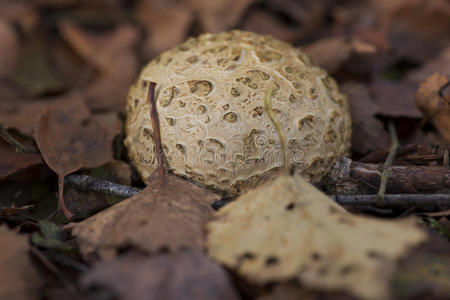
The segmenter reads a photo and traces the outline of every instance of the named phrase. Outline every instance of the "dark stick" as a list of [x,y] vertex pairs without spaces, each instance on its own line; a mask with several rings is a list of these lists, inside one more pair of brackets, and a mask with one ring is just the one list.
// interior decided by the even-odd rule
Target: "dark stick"
[[[450,194],[385,194],[382,208],[408,208],[414,206],[419,207],[450,206]],[[354,206],[377,206],[377,199],[378,195],[332,195],[331,198],[341,205]]]
[[377,195],[377,205],[380,206],[384,203],[384,197],[386,190],[387,185],[391,170],[391,168],[399,146],[399,142],[397,136],[394,122],[390,121],[388,125],[389,131],[391,135],[391,148],[387,158],[385,162],[382,167],[382,171],[380,184],[379,189]]
[[32,146],[26,146],[22,144],[11,135],[7,130],[1,122],[0,124],[0,137],[8,143],[15,148],[15,152],[18,153],[40,153],[38,149]]
[[[139,193],[142,189],[122,185],[107,181],[101,180],[85,175],[70,175],[66,177],[65,183],[75,189],[82,191],[93,191],[125,198],[130,197],[135,194]],[[403,207],[405,208],[414,206],[421,207],[446,206],[450,206],[450,194],[386,194],[383,207]],[[354,206],[376,206],[376,199],[377,195],[332,195],[330,197],[341,205]],[[213,208],[217,210],[232,201],[228,199],[222,199],[213,203]]]
[[157,110],[155,96],[155,91],[156,83],[152,82],[149,82],[149,86],[148,99],[150,106],[150,117],[151,117],[154,136],[154,140],[156,148],[157,159],[158,163],[158,170],[159,176],[161,180],[165,177],[164,160],[164,153],[162,147],[158,115]]
[[111,182],[103,180],[98,179],[90,176],[84,175],[70,175],[65,177],[65,184],[79,191],[86,192],[96,192],[109,195],[117,196],[121,198],[127,198],[132,196],[140,192],[141,190],[137,188],[126,186]]

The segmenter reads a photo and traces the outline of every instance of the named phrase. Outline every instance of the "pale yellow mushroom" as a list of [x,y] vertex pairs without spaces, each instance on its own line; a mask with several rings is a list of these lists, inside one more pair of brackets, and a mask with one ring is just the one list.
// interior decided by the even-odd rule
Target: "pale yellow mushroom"
[[[188,178],[200,184],[231,193],[241,193],[273,177],[284,164],[287,156],[287,165],[296,166],[295,170],[313,182],[317,182],[327,174],[335,161],[349,150],[351,133],[351,122],[347,100],[339,91],[336,82],[322,69],[312,63],[308,56],[299,49],[272,37],[241,31],[232,31],[216,34],[204,34],[163,53],[144,68],[128,95],[125,145],[128,149],[130,159],[144,180],[156,169],[157,163],[152,126],[147,99],[148,82],[157,82],[156,97],[162,143],[170,169],[174,174]],[[272,90],[271,104],[274,116],[281,125],[287,144],[287,154],[283,154],[279,135],[265,109],[264,98],[268,90]]]

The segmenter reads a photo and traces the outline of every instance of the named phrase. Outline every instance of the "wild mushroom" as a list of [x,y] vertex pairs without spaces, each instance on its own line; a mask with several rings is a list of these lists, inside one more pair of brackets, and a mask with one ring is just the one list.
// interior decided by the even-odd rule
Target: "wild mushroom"
[[145,181],[157,166],[153,133],[147,100],[148,82],[157,82],[156,97],[163,147],[171,172],[206,186],[233,193],[243,192],[269,179],[284,163],[285,156],[280,145],[280,138],[265,109],[264,98],[268,91],[273,90],[271,101],[274,114],[283,129],[288,147],[286,155],[288,165],[296,166],[295,170],[313,182],[317,182],[330,171],[332,164],[349,150],[351,131],[351,122],[346,98],[339,92],[336,82],[322,69],[312,63],[302,51],[272,37],[241,31],[232,31],[216,34],[205,34],[189,40],[157,57],[144,68],[135,84],[131,87],[128,97],[125,146],[129,149],[129,157]]

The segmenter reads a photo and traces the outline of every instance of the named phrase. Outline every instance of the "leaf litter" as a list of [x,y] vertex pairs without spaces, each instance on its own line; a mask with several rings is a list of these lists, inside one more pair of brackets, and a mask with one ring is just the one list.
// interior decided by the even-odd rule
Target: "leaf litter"
[[127,255],[114,260],[100,263],[82,277],[80,286],[87,290],[97,287],[108,288],[123,300],[157,300],[161,299],[170,300],[186,299],[223,300],[236,300],[240,298],[225,270],[216,264],[200,251],[185,250],[175,254],[164,253],[151,256]]
[[242,196],[219,211],[214,220],[208,224],[208,254],[228,267],[235,270],[247,280],[261,284],[276,281],[299,280],[306,286],[331,290],[344,289],[364,299],[386,299],[388,295],[388,287],[389,279],[394,269],[395,260],[405,254],[409,248],[426,240],[426,234],[418,229],[414,217],[396,221],[379,220],[350,214],[300,176],[281,175],[271,183],[255,189]]
[[83,98],[74,94],[73,98],[60,105],[56,105],[43,110],[36,120],[34,137],[44,159],[47,164],[59,176],[59,203],[66,217],[70,218],[72,214],[65,206],[63,198],[64,176],[83,168],[92,168],[100,165],[112,160],[112,145],[108,143],[106,130],[104,129],[93,120]]
[[0,299],[31,300],[40,299],[39,291],[44,282],[41,275],[32,263],[29,254],[30,247],[26,236],[21,236],[10,230],[4,225],[0,227],[0,243],[2,246],[2,250],[0,253],[0,267],[2,271],[0,274]]
[[[448,4],[446,0],[382,1],[311,1],[275,0],[259,1],[241,0],[231,5],[226,1],[189,0],[179,1],[142,0],[136,1],[53,1],[0,1],[0,121],[12,132],[32,136],[36,117],[45,109],[67,103],[72,93],[80,93],[91,110],[89,120],[100,123],[107,131],[107,145],[121,132],[122,120],[118,112],[124,108],[126,90],[136,74],[138,65],[188,37],[208,31],[249,28],[264,34],[270,33],[281,39],[315,50],[310,54],[323,57],[324,66],[335,75],[341,87],[346,87],[356,114],[354,128],[353,153],[357,156],[385,147],[382,126],[386,117],[394,119],[410,136],[400,136],[403,146],[408,143],[441,144],[440,153],[412,153],[400,157],[394,164],[448,165],[448,151],[443,138],[445,130],[439,131],[432,114],[422,114],[415,106],[414,100],[419,84],[435,72],[448,77],[449,50],[448,45]],[[3,160],[11,160],[13,166],[0,184],[2,213],[12,210],[18,214],[1,214],[0,222],[37,233],[37,227],[31,220],[44,220],[56,206],[54,176],[45,166],[27,167],[25,156],[13,153],[9,147]],[[403,255],[401,270],[394,275],[392,288],[396,298],[411,299],[421,297],[445,299],[448,294],[448,256],[445,252],[435,257],[426,250],[424,256]],[[355,299],[346,293],[343,295],[293,280],[275,285],[271,299]],[[83,298],[87,295],[75,295],[42,272],[42,279],[53,283],[44,287],[34,282],[29,266],[20,269],[28,275],[25,289],[34,291],[30,298],[60,299],[68,297]],[[76,212],[92,212],[115,203],[91,192],[86,201],[84,192],[68,198],[81,209]],[[168,270],[176,270],[171,261],[184,251],[172,254],[160,253],[137,259],[130,269],[130,278],[141,262],[161,258],[160,268],[148,270],[153,278]],[[449,227],[448,216],[439,211],[447,208],[435,208],[423,224],[445,235]],[[5,247],[3,254],[15,252],[26,261],[23,250],[27,244],[23,234],[10,239],[0,238]],[[13,269],[2,268],[4,276],[0,278],[0,295],[14,284],[23,284],[23,278]],[[110,281],[104,285],[113,290],[116,283],[124,291],[135,282],[109,278],[109,274],[99,272],[89,283]],[[233,286],[239,288],[245,299],[258,298],[259,285],[245,286],[243,278],[235,278]],[[156,295],[166,287],[180,291],[169,278],[148,287],[144,277],[140,287]],[[437,85],[428,79],[421,103],[427,105],[435,102]],[[141,185],[128,170],[119,170],[121,176],[108,179],[126,184]],[[188,282],[189,273],[196,274],[195,268],[185,267],[182,281],[198,287],[204,280],[194,274]],[[103,178],[102,172],[89,166],[83,166],[81,173]],[[42,246],[59,246],[41,233]],[[387,278],[373,282],[387,282],[393,266],[388,265],[385,273]],[[404,233],[399,233],[384,244],[394,243]],[[402,60],[412,64],[412,68],[403,69]],[[419,129],[420,118],[430,123]],[[152,207],[160,207],[148,199],[136,202],[152,203]],[[111,257],[102,246],[102,258]],[[13,246],[22,238],[23,248]],[[123,252],[125,245],[110,251]],[[36,210],[20,210],[27,206],[34,206]],[[274,287],[270,280],[264,289]],[[174,192],[171,198],[179,198],[180,194]],[[426,244],[439,245],[435,239]],[[183,222],[175,222],[174,226],[182,227]],[[330,239],[327,244],[333,246],[335,239]],[[60,292],[51,294],[53,286]],[[447,241],[440,237],[440,242],[448,245]],[[119,268],[127,269],[125,261]],[[79,119],[76,113],[69,118]],[[430,284],[433,289],[423,289]],[[261,228],[267,223],[260,221]],[[210,216],[211,210],[204,210]],[[397,216],[397,210],[390,217]],[[269,264],[275,266],[272,258]],[[123,292],[119,297],[127,297]]]
[[183,179],[173,175],[168,176],[160,183],[155,173],[155,179],[141,192],[79,223],[72,223],[67,226],[72,229],[72,234],[77,237],[80,246],[80,250],[86,258],[95,252],[104,259],[116,256],[120,248],[130,246],[152,253],[165,249],[175,251],[185,248],[203,249],[205,245],[205,237],[204,226],[211,217],[213,212],[211,205],[214,201],[219,200],[219,196]]

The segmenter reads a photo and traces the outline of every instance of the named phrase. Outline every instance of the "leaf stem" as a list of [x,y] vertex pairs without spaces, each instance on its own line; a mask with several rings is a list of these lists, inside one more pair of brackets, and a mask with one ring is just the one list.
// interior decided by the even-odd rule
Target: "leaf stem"
[[381,168],[381,172],[382,171],[380,184],[377,195],[377,205],[380,206],[384,205],[384,200],[387,184],[390,174],[392,165],[396,155],[399,147],[399,143],[394,123],[391,119],[388,124],[388,128],[391,136],[391,148],[385,162]]

